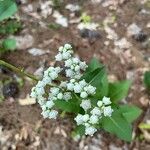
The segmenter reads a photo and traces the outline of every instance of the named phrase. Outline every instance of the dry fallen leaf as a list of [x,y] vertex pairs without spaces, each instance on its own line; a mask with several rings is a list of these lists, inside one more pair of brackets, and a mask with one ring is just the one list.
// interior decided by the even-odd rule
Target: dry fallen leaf
[[33,97],[32,99],[28,94],[25,99],[20,99],[18,100],[19,104],[23,106],[28,105],[32,105],[36,103],[36,101]]

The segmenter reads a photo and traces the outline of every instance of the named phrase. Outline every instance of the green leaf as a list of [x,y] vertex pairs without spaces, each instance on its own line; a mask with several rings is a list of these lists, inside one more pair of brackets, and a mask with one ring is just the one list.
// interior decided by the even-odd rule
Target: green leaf
[[92,58],[92,59],[88,65],[88,67],[86,71],[86,73],[89,72],[91,72],[99,68],[102,68],[104,66],[100,63],[99,62],[96,58]]
[[14,14],[17,10],[17,8],[16,3],[12,0],[1,0],[0,3],[0,21],[4,20],[4,19],[8,18]]
[[5,39],[2,44],[3,48],[7,50],[15,50],[16,48],[16,40],[15,39],[11,39],[7,38],[9,39]]
[[108,94],[108,84],[107,75],[105,67],[101,67],[103,68],[98,68],[91,72],[87,72],[83,75],[82,79],[83,79],[87,80],[85,81],[91,84],[92,86],[96,87],[96,94],[94,96],[95,98],[99,98],[99,99]]
[[78,133],[81,137],[82,136],[85,134],[85,126],[84,125],[80,125],[78,126],[74,129],[74,133],[77,135]]
[[73,102],[69,102],[71,101],[66,102],[65,100],[59,100],[55,101],[55,103],[56,107],[66,112],[80,113],[78,112],[82,111],[81,107],[75,103]]
[[126,97],[128,93],[129,88],[131,84],[131,81],[127,80],[124,81],[112,83],[109,83],[109,88],[108,97],[110,97],[113,102],[116,103]]
[[144,83],[146,87],[150,89],[150,71],[146,71],[148,72],[145,72],[144,77]]
[[123,140],[130,142],[132,138],[132,128],[131,126],[121,114],[117,111],[115,111],[112,115],[112,117],[103,117],[102,120],[102,126],[105,131],[106,129],[106,131],[116,135],[118,137]]
[[122,105],[124,106],[120,106],[119,110],[128,122],[131,123],[138,118],[142,111],[141,109],[135,106],[131,105]]

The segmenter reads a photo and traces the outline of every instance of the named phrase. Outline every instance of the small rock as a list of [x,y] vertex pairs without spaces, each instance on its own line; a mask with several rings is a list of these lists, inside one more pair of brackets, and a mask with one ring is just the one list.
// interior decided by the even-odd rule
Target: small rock
[[47,18],[50,14],[51,16],[52,10],[52,2],[50,1],[46,1],[46,2],[39,4],[41,5],[40,9],[41,15],[45,18]]
[[32,48],[27,51],[34,56],[39,56],[44,54],[48,52],[41,50],[43,49],[33,48]]
[[56,20],[55,21],[56,23],[64,27],[68,27],[68,19],[61,14],[57,11],[54,11],[53,16]]
[[133,38],[138,42],[144,42],[147,38],[147,34],[146,34],[142,32],[137,33],[139,34],[133,35]]
[[128,42],[126,38],[123,38],[117,41],[116,40],[114,44],[116,45],[114,46],[117,46],[121,49],[126,49],[130,48],[131,44],[132,43]]
[[108,34],[107,37],[109,39],[113,40],[117,40],[118,39],[118,35],[117,34],[114,30],[107,26],[104,28],[104,29],[107,34]]
[[132,23],[132,24],[128,26],[127,31],[128,36],[131,36],[139,34],[139,33],[143,30],[134,23]]
[[113,144],[110,144],[109,146],[109,150],[122,150],[122,148],[121,147],[117,147]]
[[79,31],[81,32],[80,33],[81,37],[86,38],[90,38],[91,39],[96,38],[97,39],[101,37],[100,33],[94,30],[84,29]]
[[142,47],[145,49],[149,49],[150,47],[150,38],[147,39],[147,40],[142,43]]
[[80,10],[80,6],[79,5],[71,4],[67,4],[65,8],[71,11],[72,12],[79,11]]
[[17,84],[13,82],[8,82],[10,83],[4,84],[3,89],[3,93],[4,97],[15,97],[17,95],[19,90]]
[[16,45],[17,49],[21,49],[22,50],[32,47],[32,46],[34,42],[34,40],[33,36],[32,36],[28,34],[27,35],[21,36],[17,36],[13,37],[16,41]]
[[84,23],[82,22],[78,24],[77,28],[80,30],[87,29],[92,30],[96,30],[99,26],[99,24],[92,22],[94,23]]

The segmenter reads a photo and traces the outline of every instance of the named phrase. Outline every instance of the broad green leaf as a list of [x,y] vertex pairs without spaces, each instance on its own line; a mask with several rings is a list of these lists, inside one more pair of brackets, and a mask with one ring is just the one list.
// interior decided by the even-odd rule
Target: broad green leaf
[[92,59],[88,65],[88,67],[86,71],[86,73],[89,72],[91,72],[99,68],[102,68],[104,66],[100,63],[99,62],[96,58],[92,58]]
[[15,1],[11,0],[0,0],[0,21],[4,20],[4,19],[8,18],[14,14],[17,10],[17,7]]
[[109,83],[109,88],[108,97],[110,97],[113,102],[116,103],[126,97],[128,93],[129,87],[130,89],[131,81],[127,80],[124,81],[112,83]]
[[16,48],[16,40],[15,39],[11,39],[7,38],[9,39],[5,39],[2,44],[3,48],[7,50],[15,50]]
[[82,112],[82,110],[79,105],[78,105],[75,103],[69,101],[67,102],[63,100],[59,100],[55,101],[55,103],[56,107],[63,111],[68,112],[79,113],[81,110]]
[[135,106],[131,105],[124,105],[120,106],[119,110],[128,122],[131,123],[138,118],[142,111],[141,109]]
[[112,115],[112,117],[103,117],[102,120],[102,126],[104,130],[113,134],[114,134],[121,139],[126,141],[130,142],[132,138],[132,128],[131,126],[121,114],[117,111],[115,111]]
[[146,87],[150,89],[150,71],[146,71],[148,72],[145,72],[144,77],[144,83]]
[[108,83],[106,70],[103,66],[102,68],[98,68],[95,70],[91,72],[88,72],[83,75],[82,79],[83,79],[87,80],[85,81],[91,84],[92,86],[96,87],[96,94],[94,96],[95,98],[99,98],[99,99],[108,94]]

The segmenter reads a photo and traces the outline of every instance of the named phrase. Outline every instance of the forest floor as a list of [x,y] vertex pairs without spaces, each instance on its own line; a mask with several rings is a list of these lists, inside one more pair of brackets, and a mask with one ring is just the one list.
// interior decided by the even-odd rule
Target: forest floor
[[[85,137],[77,141],[71,138],[71,132],[74,127],[69,118],[61,118],[54,120],[43,119],[41,115],[41,110],[37,104],[30,105],[26,102],[31,89],[34,85],[32,81],[26,78],[22,78],[13,72],[11,71],[0,71],[0,76],[6,76],[12,80],[23,79],[23,85],[19,89],[19,93],[16,98],[10,97],[0,103],[0,150],[7,150],[15,149],[20,150],[150,150],[150,133],[146,130],[139,129],[139,124],[142,123],[150,122],[150,116],[149,97],[148,92],[144,86],[143,81],[143,76],[145,71],[150,70],[150,0],[105,0],[79,0],[65,1],[55,8],[50,5],[45,12],[39,7],[47,1],[41,0],[22,0],[22,3],[18,5],[19,9],[17,15],[22,25],[22,29],[12,37],[18,39],[17,51],[4,53],[0,58],[18,67],[23,67],[26,71],[40,76],[43,71],[49,66],[55,64],[54,57],[59,47],[60,46],[66,43],[70,43],[73,45],[76,55],[87,62],[94,56],[108,67],[109,81],[129,79],[133,81],[127,98],[123,100],[124,103],[135,104],[144,110],[141,116],[134,125],[133,132],[134,139],[131,143],[127,143],[120,140],[114,136],[104,132],[100,131],[92,137]],[[88,30],[81,32],[77,27],[80,22],[80,17],[83,12],[90,16],[92,22],[99,24],[99,28],[92,32],[88,31]],[[59,25],[55,25],[55,21],[54,12],[57,11],[67,18],[67,27]],[[79,6],[79,10],[69,10],[65,8],[69,3]],[[6,36],[0,35],[1,40]],[[133,25],[134,29],[130,26]],[[139,32],[136,34],[133,32]],[[137,31],[139,28],[140,32]]]

